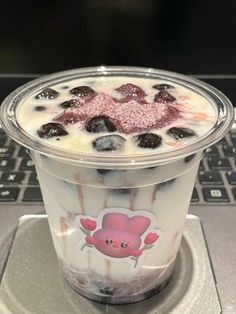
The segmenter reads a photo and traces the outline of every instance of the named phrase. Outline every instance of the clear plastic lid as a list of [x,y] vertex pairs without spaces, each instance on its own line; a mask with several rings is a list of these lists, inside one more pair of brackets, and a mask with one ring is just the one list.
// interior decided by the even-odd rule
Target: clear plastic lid
[[[26,84],[17,89],[8,96],[4,101],[1,107],[1,120],[2,126],[6,133],[17,142],[26,147],[39,153],[58,160],[87,167],[114,168],[131,168],[150,167],[168,163],[179,159],[202,150],[218,141],[228,132],[232,125],[234,117],[234,111],[232,105],[225,95],[213,87],[196,79],[183,75],[167,71],[148,68],[115,66],[102,66],[98,67],[84,68],[65,71],[41,77]],[[197,140],[185,146],[169,151],[159,152],[153,149],[153,152],[142,154],[135,154],[134,156],[97,153],[81,153],[67,150],[58,147],[52,146],[44,142],[39,141],[33,136],[26,132],[19,124],[17,120],[16,113],[21,102],[37,91],[50,86],[79,78],[105,76],[119,76],[146,78],[169,81],[184,86],[201,95],[211,102],[216,112],[216,122],[208,132]]]

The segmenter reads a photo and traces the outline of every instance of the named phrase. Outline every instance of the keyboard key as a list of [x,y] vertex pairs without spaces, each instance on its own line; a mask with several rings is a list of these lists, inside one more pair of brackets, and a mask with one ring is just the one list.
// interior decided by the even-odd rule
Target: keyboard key
[[208,163],[209,167],[213,170],[231,170],[231,166],[229,160],[226,158],[210,157],[208,159]]
[[12,146],[8,146],[10,147],[0,147],[0,157],[11,157],[13,155],[14,151],[15,148]]
[[28,202],[42,202],[42,196],[40,188],[36,187],[27,187],[25,191],[23,197],[23,201]]
[[196,188],[194,188],[191,199],[191,202],[198,202],[199,200],[198,194]]
[[225,155],[225,156],[230,157],[236,157],[236,147],[225,145],[223,147],[223,151]]
[[206,188],[206,187],[202,189],[204,198],[206,202],[229,202],[229,198],[226,189],[222,187],[220,188],[216,188],[212,187]]
[[219,156],[219,152],[217,147],[215,146],[211,146],[210,148],[209,146],[206,150],[205,155],[206,157],[215,156]]
[[13,170],[15,166],[16,161],[15,159],[5,158],[0,158],[0,170]]
[[24,172],[4,172],[1,177],[0,182],[2,183],[9,184],[16,183],[20,183],[24,180],[25,174]]
[[24,158],[21,162],[20,166],[20,170],[33,170],[35,169],[34,164],[34,162],[30,159],[28,159]]
[[21,157],[29,158],[29,152],[27,148],[26,150],[26,148],[21,146],[19,152],[18,151],[18,156]]
[[198,175],[199,180],[202,185],[223,185],[223,181],[220,173],[219,172],[201,171],[200,171]]
[[36,185],[37,184],[38,186],[39,182],[38,180],[37,173],[35,172],[31,172],[28,183],[32,185]]
[[234,171],[231,171],[227,172],[227,177],[229,184],[234,185],[236,185],[236,172]]
[[9,202],[16,201],[19,194],[20,189],[16,187],[11,187],[7,188],[0,188],[0,202]]
[[236,200],[236,188],[232,188],[232,192],[235,200]]

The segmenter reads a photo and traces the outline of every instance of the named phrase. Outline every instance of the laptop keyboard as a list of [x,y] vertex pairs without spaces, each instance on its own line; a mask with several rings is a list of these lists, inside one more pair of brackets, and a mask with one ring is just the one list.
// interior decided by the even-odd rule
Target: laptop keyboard
[[12,140],[0,129],[0,202],[15,202],[20,203],[25,202],[42,203],[42,197],[34,165],[28,154],[27,149],[17,144]]
[[230,133],[216,144],[212,146],[207,149],[203,159],[200,164],[198,175],[195,186],[192,196],[192,203],[236,203],[236,129],[232,129]]
[[[198,175],[192,196],[191,204],[214,203],[225,203],[229,204],[236,203],[236,130],[232,130],[229,134],[215,145],[207,149],[203,159],[200,164]],[[28,154],[27,149],[17,144],[6,135],[2,129],[0,129],[0,202],[3,203],[42,203],[42,197],[34,165]]]

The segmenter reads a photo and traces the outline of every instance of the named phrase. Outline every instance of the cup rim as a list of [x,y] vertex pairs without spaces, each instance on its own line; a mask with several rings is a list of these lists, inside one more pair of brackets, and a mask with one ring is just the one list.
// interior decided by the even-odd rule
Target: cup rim
[[[96,67],[91,67],[68,70],[40,77],[25,84],[18,88],[5,98],[0,109],[1,121],[2,126],[6,133],[17,142],[29,149],[52,158],[58,159],[67,163],[80,164],[81,166],[95,168],[101,167],[104,168],[135,168],[156,166],[162,164],[169,163],[202,150],[212,145],[221,139],[229,130],[233,124],[234,116],[234,110],[232,104],[226,96],[216,88],[197,79],[181,74],[169,71],[142,67],[118,66],[100,66]],[[134,156],[126,155],[118,155],[99,153],[92,154],[70,151],[56,147],[53,147],[44,142],[37,141],[35,137],[26,132],[18,123],[16,117],[16,113],[18,106],[23,98],[27,97],[38,90],[58,83],[72,79],[91,76],[102,76],[121,75],[135,77],[154,78],[171,81],[191,89],[199,93],[210,101],[215,108],[218,115],[216,122],[209,131],[197,140],[183,147],[174,150],[161,152],[154,152],[142,154],[135,154]]]

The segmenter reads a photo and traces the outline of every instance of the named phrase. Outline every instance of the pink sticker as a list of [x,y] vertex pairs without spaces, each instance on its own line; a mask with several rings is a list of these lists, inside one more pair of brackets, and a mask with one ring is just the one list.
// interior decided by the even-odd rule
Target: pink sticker
[[82,252],[85,248],[98,251],[107,257],[110,257],[114,262],[114,259],[122,259],[127,258],[131,261],[133,261],[133,266],[136,267],[139,259],[145,251],[149,250],[159,242],[162,232],[158,229],[155,228],[155,218],[150,212],[144,211],[131,211],[121,208],[109,208],[102,210],[97,218],[96,218],[85,215],[76,215],[75,220],[75,226],[83,232],[84,236],[84,240],[81,248]]

